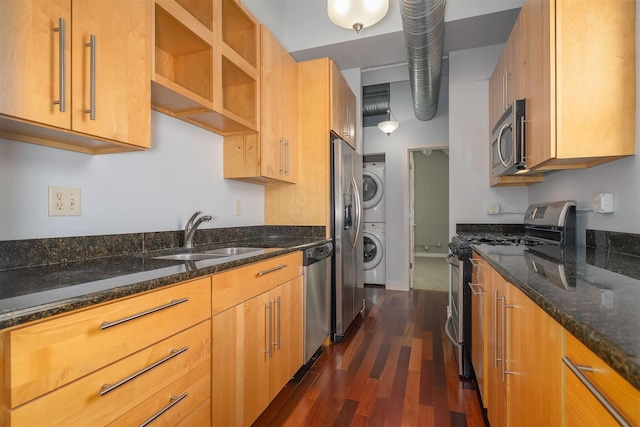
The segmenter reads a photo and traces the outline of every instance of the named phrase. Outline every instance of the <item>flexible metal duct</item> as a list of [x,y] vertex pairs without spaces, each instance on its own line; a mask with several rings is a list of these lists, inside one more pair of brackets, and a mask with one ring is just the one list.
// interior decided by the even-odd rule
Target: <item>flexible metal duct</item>
[[389,94],[384,95],[373,95],[365,96],[363,100],[363,116],[373,116],[386,114],[389,107]]
[[407,52],[409,73],[415,115],[418,119],[426,121],[432,119],[437,111],[440,83],[442,55],[444,39],[444,13],[446,0],[400,0],[400,8]]

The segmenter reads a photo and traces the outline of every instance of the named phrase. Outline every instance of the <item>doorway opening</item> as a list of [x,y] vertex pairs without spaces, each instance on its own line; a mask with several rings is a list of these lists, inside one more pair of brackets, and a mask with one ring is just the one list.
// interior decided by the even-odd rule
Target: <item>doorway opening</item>
[[409,167],[409,228],[407,232],[409,236],[409,280],[410,288],[417,289],[447,292],[449,287],[449,278],[448,265],[445,258],[448,252],[449,206],[449,160],[448,147],[419,146],[409,148],[407,152]]

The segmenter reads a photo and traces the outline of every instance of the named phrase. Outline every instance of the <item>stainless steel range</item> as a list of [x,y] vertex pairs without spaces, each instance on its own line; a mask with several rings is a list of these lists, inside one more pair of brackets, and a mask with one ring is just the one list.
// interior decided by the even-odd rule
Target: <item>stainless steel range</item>
[[509,246],[526,245],[525,256],[531,269],[559,281],[559,285],[569,289],[572,283],[575,288],[575,201],[561,201],[531,205],[526,211],[523,222],[524,230],[522,234],[477,233],[469,234],[456,234],[449,244],[450,254],[446,257],[450,267],[449,305],[447,309],[448,316],[444,331],[457,349],[459,374],[462,378],[470,378],[474,375],[471,363],[471,290],[467,284],[471,281],[472,273],[471,257],[474,245]]

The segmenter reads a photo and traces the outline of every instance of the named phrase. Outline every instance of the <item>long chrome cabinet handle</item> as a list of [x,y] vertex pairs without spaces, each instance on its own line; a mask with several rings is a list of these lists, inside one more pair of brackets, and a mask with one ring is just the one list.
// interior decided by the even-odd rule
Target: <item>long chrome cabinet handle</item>
[[85,47],[90,47],[90,89],[90,107],[87,111],[86,109],[85,112],[90,114],[90,119],[95,121],[96,115],[96,110],[95,106],[96,98],[96,37],[93,33],[90,36],[90,42],[85,44]]
[[184,392],[179,396],[172,396],[169,404],[164,407],[159,411],[143,422],[139,427],[145,427],[151,423],[179,402],[188,396],[188,392]]
[[270,302],[266,306],[265,304],[265,309],[268,310],[268,336],[266,341],[267,349],[263,351],[268,354],[270,359],[273,353],[272,349],[273,341],[273,310],[272,301],[268,301]]
[[59,105],[59,112],[65,112],[66,108],[66,101],[65,97],[66,87],[65,78],[66,72],[65,57],[66,23],[65,18],[59,18],[59,26],[52,31],[59,33],[59,86],[60,93],[59,96],[59,100],[52,102],[56,105]]
[[123,379],[112,385],[108,384],[103,384],[101,392],[100,390],[100,395],[103,396],[121,386],[154,368],[188,350],[188,347],[184,347],[178,350],[171,350],[170,354],[167,356],[131,375]]
[[494,368],[497,368],[498,357],[497,352],[497,332],[498,334],[497,324],[498,302],[500,298],[497,290],[494,290],[494,301],[493,326],[494,326],[493,330],[494,358]]
[[592,370],[592,368],[575,365],[568,357],[564,356],[562,359],[567,366],[594,396],[616,420],[621,425],[625,427],[630,427],[633,425],[623,417],[596,387],[582,372],[582,370]]
[[190,300],[187,298],[181,298],[183,299],[173,300],[168,303],[161,306],[150,309],[143,312],[132,315],[115,321],[109,322],[103,322],[100,328],[102,330],[107,329],[111,327],[116,326],[129,321],[151,314],[164,309],[172,307]]
[[289,141],[287,138],[284,143],[285,151],[284,155],[285,159],[284,168],[285,166],[285,176],[289,176],[289,160],[290,156],[289,149]]
[[276,347],[277,350],[280,350],[281,346],[281,297],[279,296],[274,300],[274,304],[278,305],[277,306],[276,317],[276,332],[277,338],[275,342],[274,343]]
[[504,383],[507,374],[511,375],[514,373],[510,371],[506,371],[507,350],[506,333],[506,308],[512,308],[515,306],[506,303],[506,297],[501,297],[502,301],[502,317],[501,321],[502,323],[501,340],[502,344],[501,359],[502,360],[501,367],[501,379]]
[[280,138],[279,142],[280,144],[280,171],[279,169],[280,175],[284,175],[284,138]]
[[262,276],[276,271],[285,268],[289,266],[286,264],[281,264],[277,266],[266,270],[259,271],[257,272],[257,276]]
[[[484,296],[482,295],[486,292],[482,287],[482,286],[478,284],[474,284],[470,282],[468,282],[468,286],[469,286],[474,296]],[[480,289],[478,290],[474,289],[476,288]]]

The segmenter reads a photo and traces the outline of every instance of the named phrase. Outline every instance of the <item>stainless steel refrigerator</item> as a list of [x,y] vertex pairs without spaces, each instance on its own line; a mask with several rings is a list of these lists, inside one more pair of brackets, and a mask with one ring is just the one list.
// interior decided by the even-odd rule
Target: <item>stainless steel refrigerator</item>
[[359,312],[363,311],[365,306],[364,294],[363,263],[362,208],[362,157],[344,141],[338,138],[333,138],[331,144],[331,154],[332,172],[331,177],[332,199],[332,225],[331,230],[334,243],[333,272],[333,321],[334,341],[338,342],[343,339],[347,330]]

